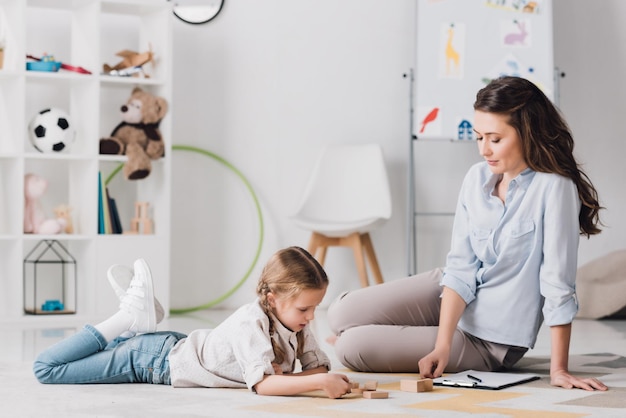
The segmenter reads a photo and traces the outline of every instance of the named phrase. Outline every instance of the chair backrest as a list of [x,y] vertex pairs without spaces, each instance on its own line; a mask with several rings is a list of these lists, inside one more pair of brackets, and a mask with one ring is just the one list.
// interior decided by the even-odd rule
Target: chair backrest
[[388,178],[382,148],[377,144],[354,144],[350,145],[329,145],[325,147],[318,160],[306,187],[296,215],[308,218],[336,222],[344,222],[372,218],[390,219],[391,213],[391,198]]

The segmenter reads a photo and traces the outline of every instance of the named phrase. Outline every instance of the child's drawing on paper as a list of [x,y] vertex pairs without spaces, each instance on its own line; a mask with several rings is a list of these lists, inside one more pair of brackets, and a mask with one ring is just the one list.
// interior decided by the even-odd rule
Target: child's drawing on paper
[[421,135],[441,135],[441,113],[439,107],[427,106],[422,106],[417,108],[417,133]]
[[533,0],[535,1],[527,0],[486,0],[485,3],[487,6],[494,7],[510,11],[536,14],[540,13],[542,0]]
[[537,78],[534,71],[534,67],[523,64],[513,54],[509,53],[483,78],[483,82],[487,84],[494,79],[503,76],[515,76],[524,78],[532,82],[540,88],[548,97],[552,99],[553,92],[547,85]]
[[513,20],[505,20],[501,21],[501,33],[503,46],[510,47],[531,47],[531,21],[526,19],[515,19]]
[[456,23],[444,23],[441,28],[440,43],[440,57],[439,74],[440,78],[463,78],[463,72],[465,53],[465,25]]

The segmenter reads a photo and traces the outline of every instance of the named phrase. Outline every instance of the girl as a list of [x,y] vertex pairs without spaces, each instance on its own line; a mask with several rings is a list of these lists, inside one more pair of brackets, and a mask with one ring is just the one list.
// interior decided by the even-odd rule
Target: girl
[[575,287],[579,234],[589,236],[600,232],[598,214],[600,207],[595,189],[573,156],[573,140],[567,125],[551,102],[533,83],[519,77],[503,77],[495,80],[478,92],[475,104],[475,129],[479,151],[486,160],[471,167],[465,178],[458,198],[450,250],[445,268],[343,294],[329,308],[328,319],[335,334],[335,348],[341,362],[354,370],[386,372],[419,372],[423,377],[430,378],[469,369],[496,370],[513,366],[534,344],[543,321],[551,330],[551,384],[559,387],[606,390],[606,386],[595,378],[577,378],[567,371],[571,323],[578,309]]
[[[174,332],[155,332],[157,324],[163,316],[162,309],[155,298],[150,270],[144,260],[137,260],[134,265],[134,276],[127,291],[120,292],[117,284],[113,286],[121,297],[120,310],[110,318],[95,326],[86,325],[83,330],[49,348],[39,355],[34,364],[34,374],[41,383],[64,384],[123,383],[143,383],[170,384],[175,387],[212,387],[247,388],[261,395],[290,395],[321,389],[331,398],[337,398],[351,391],[346,375],[328,373],[331,361],[320,349],[309,326],[314,317],[315,310],[324,297],[328,283],[327,275],[318,262],[306,251],[298,247],[290,247],[277,252],[270,259],[262,271],[257,288],[258,299],[240,308],[213,330],[195,330],[188,336]],[[117,265],[109,269],[109,278],[115,284],[124,271]],[[300,361],[303,371],[294,373],[296,360]]]

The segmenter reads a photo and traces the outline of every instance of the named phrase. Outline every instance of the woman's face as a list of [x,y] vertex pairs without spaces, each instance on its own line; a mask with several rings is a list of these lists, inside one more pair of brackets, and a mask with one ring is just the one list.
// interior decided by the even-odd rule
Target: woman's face
[[491,170],[494,174],[501,174],[511,180],[528,167],[528,166],[523,156],[520,138],[515,128],[508,123],[509,116],[493,113],[491,113],[475,110],[474,131],[476,132],[477,142],[480,154],[488,163]]
[[275,296],[272,292],[268,293],[268,300],[278,320],[288,329],[295,332],[301,331],[308,323],[314,319],[315,310],[322,300],[326,292],[326,286],[322,289],[307,289],[300,292],[297,296],[289,298],[282,298]]

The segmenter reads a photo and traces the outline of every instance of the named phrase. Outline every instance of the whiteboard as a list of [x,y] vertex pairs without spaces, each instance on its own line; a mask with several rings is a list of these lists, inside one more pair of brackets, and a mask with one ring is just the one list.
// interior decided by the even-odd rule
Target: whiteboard
[[417,13],[417,33],[414,93],[413,133],[417,138],[450,139],[472,139],[473,105],[477,91],[486,85],[487,81],[502,75],[513,75],[527,78],[541,88],[550,99],[554,100],[554,74],[551,0],[418,0]]

